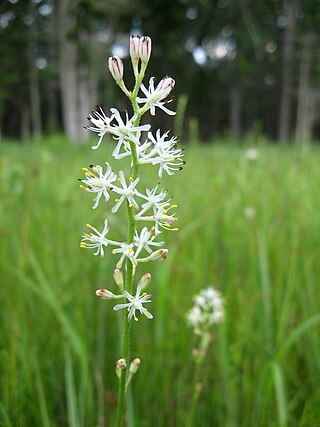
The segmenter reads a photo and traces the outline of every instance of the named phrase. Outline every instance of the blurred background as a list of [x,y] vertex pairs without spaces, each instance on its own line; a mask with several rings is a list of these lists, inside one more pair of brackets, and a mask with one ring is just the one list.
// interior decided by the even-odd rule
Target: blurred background
[[[220,291],[225,301],[225,321],[211,329],[213,338],[200,373],[200,396],[196,409],[196,427],[315,427],[320,425],[320,294],[319,290],[320,170],[320,82],[319,39],[320,17],[318,0],[134,0],[0,0],[0,324],[0,427],[107,427],[113,425],[119,384],[113,369],[120,354],[121,313],[112,311],[112,302],[99,300],[94,293],[99,287],[117,291],[112,275],[117,259],[108,252],[103,260],[78,247],[87,222],[101,229],[107,215],[114,240],[122,240],[126,234],[125,209],[112,216],[109,205],[92,210],[92,197],[79,189],[78,178],[83,178],[82,167],[109,161],[115,169],[130,170],[128,159],[115,162],[111,155],[115,143],[106,137],[98,150],[90,149],[98,140],[83,127],[91,110],[101,103],[107,115],[111,106],[123,111],[130,108],[107,69],[107,57],[117,55],[124,59],[126,84],[130,89],[133,82],[128,50],[130,33],[151,36],[153,49],[144,84],[154,75],[158,81],[167,74],[175,78],[174,101],[169,107],[178,111],[176,117],[167,116],[160,110],[154,118],[146,115],[154,131],[172,129],[179,135],[187,163],[183,170],[161,182],[176,202],[179,232],[161,234],[170,252],[165,263],[150,263],[153,320],[143,319],[133,325],[132,358],[141,357],[141,365],[127,396],[126,427],[186,427],[190,414],[195,366],[194,351],[200,342],[187,325],[186,314],[194,303],[193,296],[210,284]],[[155,186],[159,180],[155,170],[148,166],[141,169],[144,185]],[[148,271],[139,266],[138,277]]]
[[149,77],[157,72],[159,78],[168,73],[177,80],[176,94],[181,110],[186,111],[185,118],[179,125],[184,137],[197,136],[205,141],[222,135],[238,141],[252,131],[283,143],[289,140],[299,143],[320,138],[319,102],[319,5],[317,0],[268,0],[203,0],[143,1],[75,0],[55,1],[33,0],[2,0],[0,7],[0,24],[1,44],[0,99],[1,133],[3,137],[26,138],[62,131],[78,144],[89,138],[88,132],[82,131],[78,123],[84,123],[88,112],[98,104],[116,104],[121,109],[120,93],[111,83],[105,60],[111,55],[117,55],[128,61],[128,34],[149,35],[153,40],[153,57]]

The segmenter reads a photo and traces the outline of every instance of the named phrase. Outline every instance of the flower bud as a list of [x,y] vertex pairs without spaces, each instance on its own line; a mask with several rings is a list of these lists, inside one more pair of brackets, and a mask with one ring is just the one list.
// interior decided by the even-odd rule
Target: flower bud
[[135,374],[138,370],[141,362],[139,358],[136,358],[131,362],[129,370],[130,374]]
[[151,281],[151,275],[150,273],[146,273],[144,276],[143,275],[140,281],[141,283],[141,289],[144,290],[150,285]]
[[156,91],[161,93],[161,99],[163,99],[168,96],[168,95],[171,91],[173,88],[175,84],[175,80],[168,76],[163,78],[162,79],[158,84],[156,88]]
[[124,287],[123,274],[120,269],[115,269],[113,274],[113,278],[114,278],[116,284],[117,284],[121,291],[123,291]]
[[123,69],[124,69],[122,60],[117,56],[114,56],[109,58],[108,63],[109,69],[112,76],[116,82],[117,83],[119,84],[123,78]]
[[114,299],[115,297],[115,295],[110,291],[106,289],[100,289],[96,291],[96,295],[100,298],[105,300]]
[[134,64],[138,62],[139,58],[139,54],[140,38],[141,38],[138,34],[137,36],[131,35],[130,40],[130,53],[131,59]]
[[136,260],[139,262],[147,262],[158,261],[162,261],[166,259],[167,258],[168,250],[169,249],[160,249],[156,251],[152,253],[152,254],[145,258],[140,258]]
[[116,375],[117,375],[119,379],[121,375],[121,370],[126,369],[127,366],[126,361],[126,360],[122,358],[120,359],[116,362],[115,372],[116,370]]
[[151,41],[150,37],[142,37],[140,38],[139,49],[139,54],[141,61],[145,64],[147,64],[149,60],[151,53]]

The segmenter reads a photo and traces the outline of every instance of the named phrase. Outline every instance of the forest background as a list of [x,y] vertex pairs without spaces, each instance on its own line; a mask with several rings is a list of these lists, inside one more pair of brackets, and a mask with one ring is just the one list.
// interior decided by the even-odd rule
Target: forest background
[[184,139],[198,137],[202,140],[209,140],[215,137],[230,137],[234,142],[252,132],[282,143],[293,140],[299,143],[320,138],[319,102],[320,98],[319,57],[319,2],[315,0],[268,0],[197,0],[147,1],[75,0],[54,1],[34,0],[3,0],[0,5],[1,66],[0,75],[0,123],[1,135],[16,138],[39,137],[43,134],[62,131],[77,144],[89,139],[89,132],[83,130],[79,124],[86,124],[85,118],[96,104],[116,104],[119,109],[124,109],[119,92],[111,83],[111,76],[107,73],[106,60],[112,54],[128,59],[128,34],[147,34],[153,38],[153,70],[172,75],[177,82],[175,91],[181,114],[186,111],[184,123],[176,124]]

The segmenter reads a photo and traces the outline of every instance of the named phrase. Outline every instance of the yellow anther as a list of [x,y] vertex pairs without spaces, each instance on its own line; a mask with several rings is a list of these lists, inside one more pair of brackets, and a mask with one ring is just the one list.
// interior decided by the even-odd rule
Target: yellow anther
[[179,231],[179,228],[173,228],[172,231]]
[[130,254],[134,253],[133,249],[131,247],[129,251]]
[[84,167],[81,169],[85,172],[88,172],[88,169],[85,167]]
[[86,224],[86,227],[90,229],[92,229],[92,225],[90,224]]
[[90,173],[90,177],[95,178],[97,178],[95,177],[97,176],[92,173]]
[[129,204],[129,207],[132,208],[132,204]]
[[85,190],[85,187],[82,185],[80,185],[80,188],[83,190]]
[[167,214],[168,211],[167,210],[163,210],[162,212],[163,214]]
[[88,177],[92,176],[91,175],[91,173],[89,171],[84,174]]
[[112,254],[116,254],[117,253],[115,249],[113,249],[112,252]]
[[164,226],[170,228],[171,228],[171,225],[167,223],[165,223]]
[[86,248],[86,244],[84,243],[80,243],[80,248]]
[[133,320],[138,321],[138,318],[136,317],[133,318],[135,319]]
[[86,232],[85,237],[90,238],[91,238],[91,235],[87,233]]
[[93,167],[92,169],[94,172],[98,172],[98,168],[97,167]]
[[119,199],[115,199],[116,204],[118,201],[119,203]]
[[130,310],[130,308],[127,308],[128,313]]
[[177,208],[177,205],[173,205],[170,207],[174,208]]
[[179,219],[177,218],[173,218],[173,221],[177,221]]
[[141,294],[143,295],[141,296],[146,296],[148,294],[145,292]]
[[133,178],[131,177],[129,177],[129,181],[133,182],[131,181],[133,181]]
[[117,180],[120,182],[121,182],[121,178],[119,176]]

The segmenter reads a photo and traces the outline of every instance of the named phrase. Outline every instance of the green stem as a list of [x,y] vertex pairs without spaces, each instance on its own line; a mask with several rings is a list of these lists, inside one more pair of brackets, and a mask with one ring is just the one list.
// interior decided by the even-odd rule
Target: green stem
[[[122,416],[124,407],[126,388],[126,379],[127,369],[122,369],[119,382],[118,401],[115,426],[117,427],[121,427],[122,421]],[[122,356],[126,361],[127,365],[129,365],[131,330],[131,323],[127,317],[127,312],[124,315],[124,330],[123,341]],[[127,236],[127,244],[133,243],[136,224],[133,207],[127,202],[128,231]],[[130,260],[127,260],[126,267],[126,273],[125,288],[131,295],[133,288],[133,266]],[[138,176],[139,166],[135,143],[130,141],[131,150],[133,167],[132,170],[132,177],[134,180]],[[136,120],[136,125],[138,125],[141,117],[139,114]]]
[[199,348],[199,355],[197,356],[195,361],[196,365],[194,374],[193,393],[187,423],[187,427],[193,427],[193,424],[196,411],[196,408],[201,390],[200,389],[200,382],[201,368],[202,364],[207,352],[210,341],[210,336],[208,333],[204,333],[201,340]]

